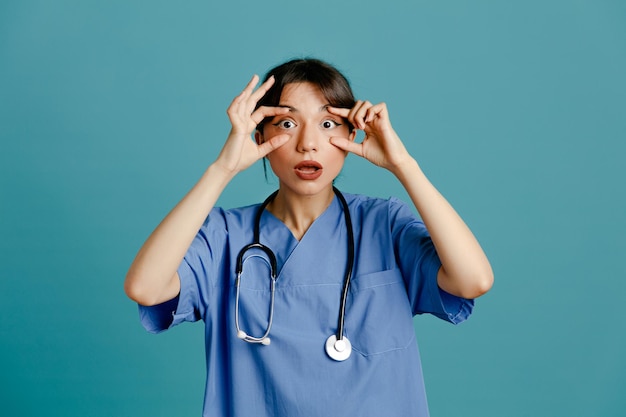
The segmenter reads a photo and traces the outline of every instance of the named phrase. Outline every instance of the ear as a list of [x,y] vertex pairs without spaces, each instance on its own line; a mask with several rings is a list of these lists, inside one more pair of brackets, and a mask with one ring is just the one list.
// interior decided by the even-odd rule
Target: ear
[[262,133],[257,130],[256,130],[254,134],[255,141],[257,144],[258,145],[262,144],[264,141]]
[[356,137],[357,131],[357,129],[355,128],[353,128],[349,135],[348,139],[353,142],[354,142]]

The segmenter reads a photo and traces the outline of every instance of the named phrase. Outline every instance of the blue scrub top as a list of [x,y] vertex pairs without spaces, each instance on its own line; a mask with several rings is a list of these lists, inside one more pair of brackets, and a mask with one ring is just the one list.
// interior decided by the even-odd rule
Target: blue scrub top
[[[266,210],[261,217],[259,241],[274,250],[278,266],[274,320],[271,330],[269,346],[247,343],[237,338],[235,322],[235,261],[241,248],[252,242],[254,217],[259,205],[227,210],[216,208],[210,213],[179,267],[181,290],[178,298],[157,306],[140,308],[141,323],[151,332],[160,332],[184,321],[204,320],[205,327],[207,380],[203,416],[324,416],[341,414],[351,416],[429,416],[417,343],[411,317],[427,312],[455,324],[464,320],[472,313],[473,301],[453,296],[438,288],[436,277],[441,264],[425,227],[406,204],[394,198],[387,200],[345,193],[353,223],[356,256],[346,310],[345,333],[353,345],[352,355],[345,362],[335,362],[324,351],[325,340],[336,331],[347,256],[347,232],[341,205],[336,196],[328,208],[312,225],[299,242],[283,223]],[[259,251],[244,262],[240,293],[240,326],[250,335],[260,337],[266,329],[270,302],[269,266]]]

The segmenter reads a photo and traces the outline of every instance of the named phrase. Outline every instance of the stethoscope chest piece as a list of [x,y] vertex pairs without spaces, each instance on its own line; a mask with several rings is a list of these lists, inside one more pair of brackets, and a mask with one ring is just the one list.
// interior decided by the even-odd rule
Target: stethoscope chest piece
[[348,338],[344,336],[341,340],[338,340],[336,335],[334,333],[326,340],[325,347],[326,352],[330,358],[336,361],[343,361],[348,359],[351,354],[352,348],[351,344]]
[[[277,277],[276,273],[277,267],[276,257],[270,248],[260,243],[260,224],[262,212],[278,193],[278,190],[271,195],[260,205],[255,218],[253,234],[253,243],[244,246],[237,256],[235,285],[236,289],[235,300],[235,323],[238,338],[249,343],[266,345],[270,344],[269,334],[272,326],[274,310],[275,289]],[[245,260],[252,257],[264,258],[256,254],[251,254],[246,259],[245,255],[248,250],[259,250],[265,252],[269,260],[270,276],[270,303],[268,317],[268,323],[264,334],[259,337],[251,336],[241,329],[239,321],[240,287],[241,276]],[[332,335],[326,340],[325,349],[329,357],[336,361],[344,361],[350,357],[352,349],[351,343],[344,334],[344,323],[346,304],[354,261],[354,238],[351,218],[348,205],[344,197],[337,189],[333,187],[334,192],[342,205],[347,231],[347,249],[348,255],[340,303],[337,333]]]

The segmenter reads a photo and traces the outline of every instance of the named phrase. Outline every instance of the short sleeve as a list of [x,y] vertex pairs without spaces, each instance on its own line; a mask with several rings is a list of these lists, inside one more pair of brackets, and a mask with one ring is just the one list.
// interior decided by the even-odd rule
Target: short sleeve
[[188,249],[177,271],[180,278],[181,289],[179,295],[173,299],[155,306],[145,306],[139,305],[140,320],[146,330],[153,333],[159,333],[183,322],[194,322],[203,318],[215,285],[224,266],[224,256],[227,239],[223,210],[218,208],[212,210]]
[[157,305],[151,306],[138,305],[141,323],[146,330],[151,333],[159,333],[185,321],[192,322],[198,321],[201,317],[200,310],[197,306],[198,292],[198,287],[194,285],[194,277],[189,273],[187,264],[184,261],[179,268],[178,272],[181,280],[181,290],[178,296],[173,299]]
[[179,300],[179,295],[173,299],[157,305],[149,306],[138,305],[141,323],[146,330],[151,333],[159,333],[167,329],[172,325],[173,319]]
[[424,224],[412,211],[407,205],[399,200],[390,198],[389,216],[397,262],[400,266],[412,309],[414,315],[427,313],[454,324],[464,321],[471,315],[475,301],[451,295],[438,287],[437,276],[441,263],[429,234]]

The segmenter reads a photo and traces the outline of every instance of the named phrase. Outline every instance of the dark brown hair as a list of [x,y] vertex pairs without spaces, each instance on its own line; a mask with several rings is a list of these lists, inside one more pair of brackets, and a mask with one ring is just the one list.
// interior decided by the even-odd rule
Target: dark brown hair
[[[333,66],[321,60],[312,58],[304,58],[289,61],[275,67],[266,74],[264,81],[274,75],[275,81],[273,85],[257,104],[257,108],[261,106],[277,106],[284,88],[287,84],[294,83],[303,83],[307,82],[316,85],[331,106],[341,108],[352,108],[355,103],[355,99],[352,90],[346,77]],[[264,124],[269,120],[265,119],[257,126],[257,130],[262,133]],[[353,131],[353,126],[349,124],[350,131]]]

